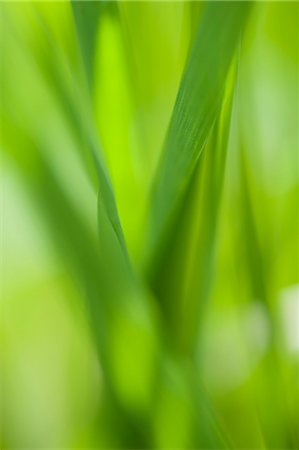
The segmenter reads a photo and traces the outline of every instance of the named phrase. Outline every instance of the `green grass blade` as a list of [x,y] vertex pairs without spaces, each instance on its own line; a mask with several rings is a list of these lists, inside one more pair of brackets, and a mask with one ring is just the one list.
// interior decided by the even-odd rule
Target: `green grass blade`
[[94,55],[96,43],[96,39],[98,24],[102,9],[106,6],[106,2],[98,1],[93,2],[72,0],[71,3],[81,50],[88,81],[90,87],[92,87],[93,79],[94,59]]
[[[134,441],[144,448],[142,428],[139,418],[140,412],[147,409],[151,400],[157,353],[157,334],[149,297],[136,277],[130,264],[117,211],[112,188],[106,168],[101,156],[99,146],[88,107],[82,102],[76,102],[62,74],[50,39],[39,40],[38,68],[46,88],[52,85],[52,92],[60,104],[65,122],[69,122],[79,144],[83,142],[95,167],[97,179],[97,187],[98,213],[99,242],[97,236],[91,233],[87,225],[69,200],[52,164],[51,157],[54,144],[46,145],[40,136],[38,128],[32,122],[28,129],[21,123],[17,111],[10,109],[10,92],[8,91],[1,108],[1,114],[5,123],[6,132],[4,148],[10,158],[19,170],[25,184],[29,187],[30,195],[42,211],[48,231],[58,251],[65,260],[84,290],[95,342],[103,369],[110,400],[115,405],[121,418],[121,428],[124,426],[129,448]],[[80,105],[84,104],[86,115],[85,122],[81,117]],[[139,371],[133,371],[136,361],[143,361]],[[4,64],[4,72],[9,67]],[[127,341],[132,345],[126,346]],[[122,436],[121,429],[118,436]]]
[[168,229],[181,196],[184,191],[216,119],[219,115],[228,69],[251,7],[250,2],[235,2],[225,3],[212,2],[207,4],[199,28],[185,71],[178,94],[167,136],[164,150],[156,178],[154,182],[150,218],[149,238],[147,251],[150,264],[154,265],[153,259],[157,260],[163,249],[163,243],[166,239]]
[[237,58],[235,58],[231,66],[226,85],[221,111],[202,156],[198,162],[185,195],[176,221],[171,231],[167,248],[163,256],[159,261],[159,269],[152,281],[153,288],[162,306],[165,320],[171,331],[173,344],[180,352],[193,351],[198,341],[197,336],[209,298],[214,272],[214,263],[220,217],[220,212],[229,140],[232,126],[231,119],[236,77],[236,66]]
[[[124,254],[128,260],[128,255],[116,205],[115,197],[99,140],[96,130],[92,113],[92,107],[88,104],[89,100],[82,92],[80,93],[78,87],[72,78],[67,78],[64,73],[65,67],[61,68],[59,54],[51,36],[47,29],[46,25],[39,16],[38,19],[41,25],[42,37],[39,43],[37,59],[45,77],[52,89],[65,115],[80,143],[79,147],[82,157],[87,168],[99,193],[99,198],[101,198],[100,207],[104,208]],[[78,6],[82,2],[75,2],[75,7],[79,9],[78,15],[85,11],[85,5],[89,10],[91,3],[84,4],[84,8]],[[87,20],[90,13],[83,13],[84,23],[88,29]]]

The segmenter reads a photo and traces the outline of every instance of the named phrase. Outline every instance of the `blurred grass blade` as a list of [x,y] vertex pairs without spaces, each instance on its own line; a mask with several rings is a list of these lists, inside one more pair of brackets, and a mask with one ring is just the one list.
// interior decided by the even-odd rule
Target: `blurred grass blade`
[[154,184],[150,214],[149,235],[148,247],[146,250],[150,265],[155,266],[153,259],[158,259],[163,249],[163,245],[166,240],[168,229],[181,196],[185,189],[201,152],[207,140],[215,121],[219,114],[228,69],[251,7],[251,2],[209,2],[206,6],[184,74],[177,98],[167,136],[164,150]]
[[[81,49],[82,56],[85,66],[89,85],[91,88],[95,59],[95,51],[97,32],[101,13],[106,6],[106,2],[83,2],[72,0],[72,7],[76,25],[76,29]],[[87,144],[92,155],[98,176],[99,186],[98,204],[99,216],[99,224],[101,228],[101,219],[102,217],[101,210],[103,207],[121,246],[123,253],[128,261],[128,256],[122,229],[120,222],[113,191],[106,167],[103,158],[103,154],[99,146],[95,131],[91,132],[87,129],[82,132],[87,135]],[[92,109],[92,105],[87,105],[90,112],[90,121],[93,125]]]
[[199,188],[195,195],[192,213],[193,215],[190,221],[190,230],[186,247],[186,263],[187,269],[182,268],[183,277],[182,282],[182,296],[180,314],[184,323],[189,325],[181,328],[181,343],[183,347],[193,351],[199,344],[198,336],[204,316],[204,311],[210,296],[214,272],[215,258],[217,243],[221,202],[222,198],[227,155],[232,124],[233,105],[234,101],[237,64],[237,57],[232,64],[226,84],[222,107],[206,148],[203,162],[197,174],[199,183]]
[[248,236],[244,241],[246,256],[245,260],[248,266],[248,273],[250,277],[250,281],[253,299],[258,299],[263,302],[268,310],[269,306],[268,302],[269,298],[265,281],[267,278],[267,274],[265,268],[270,266],[264,261],[265,252],[261,248],[258,226],[256,222],[255,215],[252,204],[252,194],[250,191],[250,179],[253,175],[249,174],[248,163],[246,159],[245,149],[241,145],[240,154],[240,184],[241,202],[240,209],[242,213],[242,223],[244,236]]
[[[42,212],[51,240],[77,280],[84,293],[91,329],[104,377],[104,387],[110,406],[120,418],[120,427],[117,432],[118,438],[127,443],[128,447],[137,442],[139,446],[144,446],[143,427],[142,420],[136,416],[136,411],[147,407],[151,397],[152,378],[155,368],[155,358],[156,350],[151,321],[151,314],[147,309],[145,296],[132,274],[122,253],[104,209],[100,208],[101,239],[100,247],[96,235],[90,232],[89,228],[67,197],[60,182],[44,154],[44,149],[35,137],[27,135],[12,118],[5,117],[6,132],[4,138],[11,157],[17,161],[22,161],[24,157],[20,152],[20,139],[27,156],[26,164],[20,164],[19,168],[32,198]],[[119,350],[120,346],[126,344],[132,334],[139,345],[132,344],[126,351],[125,355],[127,367],[136,360],[143,361],[142,370],[130,374],[130,378],[125,378],[124,360],[120,357]]]
[[222,197],[227,155],[232,126],[232,112],[236,78],[237,60],[236,53],[227,78],[220,114],[207,143],[203,154],[197,164],[182,202],[177,219],[171,229],[169,241],[164,254],[159,261],[159,269],[152,281],[152,286],[160,301],[164,313],[164,317],[173,335],[173,345],[181,352],[193,352],[198,343],[197,335],[204,316],[203,312],[209,298],[214,271],[214,263],[220,217],[219,218]]
[[[92,234],[68,198],[63,187],[52,166],[51,155],[54,143],[46,144],[40,137],[38,127],[32,126],[29,130],[25,131],[17,112],[10,109],[9,98],[5,98],[1,113],[4,115],[6,128],[5,143],[5,150],[16,165],[30,190],[30,195],[37,203],[45,218],[45,223],[59,253],[64,257],[84,289],[94,338],[101,362],[110,399],[121,418],[121,425],[126,431],[118,433],[124,440],[128,439],[127,445],[131,447],[133,442],[138,442],[139,447],[144,447],[142,419],[135,413],[147,409],[151,401],[157,351],[157,332],[148,296],[136,277],[130,264],[116,207],[113,190],[100,151],[91,116],[87,105],[83,102],[76,102],[61,72],[51,38],[45,34],[43,29],[41,36],[38,61],[46,82],[52,85],[54,94],[62,107],[65,119],[69,120],[80,142],[86,146],[97,175],[99,243],[96,235]],[[136,360],[143,361],[139,371],[132,370]],[[85,119],[81,117],[80,106],[84,105]],[[130,346],[125,346],[126,342],[132,342]],[[4,71],[9,67],[5,63]],[[121,357],[119,351],[122,347]]]
[[102,1],[80,1],[72,0],[71,2],[79,40],[83,59],[85,65],[88,82],[91,88],[93,83],[94,57],[98,25],[101,12],[106,5],[106,2]]
[[[80,142],[79,149],[91,175],[95,183],[101,199],[100,207],[105,209],[108,217],[125,256],[128,260],[128,256],[123,233],[118,214],[113,190],[97,134],[92,112],[92,105],[89,104],[89,99],[84,96],[84,92],[80,92],[73,80],[67,79],[63,70],[66,67],[61,67],[59,55],[56,48],[51,35],[41,17],[37,16],[43,32],[42,37],[39,43],[38,54],[38,60],[45,76],[49,83],[53,88],[56,96],[65,113],[65,117],[70,123],[73,130]],[[84,3],[84,8],[80,7],[81,2],[75,2],[75,7],[79,9],[77,14],[81,17],[82,10],[89,9],[94,3]],[[89,13],[83,13],[84,25],[88,30],[88,23]],[[89,48],[83,48],[84,52],[89,50]],[[70,83],[72,84],[73,89],[70,89]]]

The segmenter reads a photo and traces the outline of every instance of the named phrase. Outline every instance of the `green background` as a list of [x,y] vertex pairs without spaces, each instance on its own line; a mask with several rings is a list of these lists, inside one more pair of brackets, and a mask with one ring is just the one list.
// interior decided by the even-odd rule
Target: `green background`
[[298,211],[299,5],[294,2],[4,2],[0,4],[1,189],[0,448],[244,449],[294,449],[299,447],[299,272]]

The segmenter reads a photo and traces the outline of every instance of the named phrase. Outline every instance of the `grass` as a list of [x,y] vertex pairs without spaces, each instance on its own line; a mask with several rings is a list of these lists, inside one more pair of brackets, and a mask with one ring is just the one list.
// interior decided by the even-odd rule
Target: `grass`
[[3,200],[2,245],[3,250],[0,336],[1,404],[0,448],[68,448],[185,449],[298,448],[299,440],[296,419],[298,415],[298,188],[298,4],[289,2],[57,2],[1,3],[1,143]]

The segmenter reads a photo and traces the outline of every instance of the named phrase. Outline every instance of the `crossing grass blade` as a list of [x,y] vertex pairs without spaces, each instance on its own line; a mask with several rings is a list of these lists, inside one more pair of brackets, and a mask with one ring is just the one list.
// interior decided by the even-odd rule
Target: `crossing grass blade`
[[[124,254],[128,260],[127,251],[123,233],[118,214],[113,190],[95,125],[90,100],[84,91],[80,92],[75,83],[70,76],[66,78],[64,73],[65,67],[60,64],[62,56],[58,53],[50,33],[41,17],[37,16],[42,32],[39,46],[37,50],[37,59],[45,77],[52,86],[55,96],[64,112],[66,117],[79,141],[79,150],[82,155],[83,160],[99,194],[99,208],[104,208]],[[99,20],[100,7],[98,2],[89,2],[83,7],[82,2],[75,1],[73,7],[77,25],[78,36],[84,61],[94,61],[93,54],[97,29]],[[88,62],[85,62],[87,74],[93,69]]]
[[158,171],[153,186],[149,224],[149,236],[146,256],[149,266],[149,273],[154,273],[160,267],[159,260],[165,246],[170,225],[173,220],[180,199],[187,186],[197,161],[210,134],[213,125],[219,114],[228,70],[251,7],[250,2],[209,2],[205,7],[191,53],[187,63],[175,105]]

